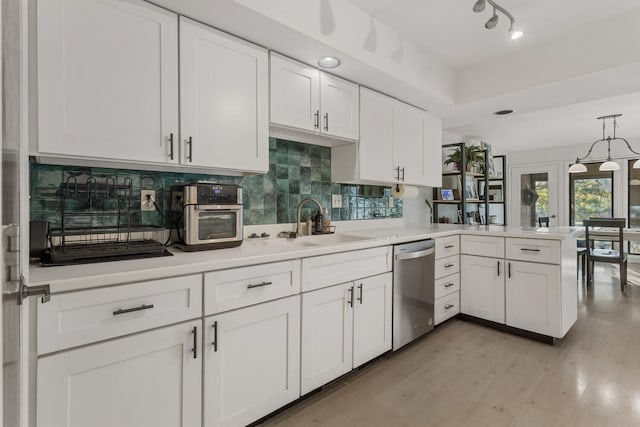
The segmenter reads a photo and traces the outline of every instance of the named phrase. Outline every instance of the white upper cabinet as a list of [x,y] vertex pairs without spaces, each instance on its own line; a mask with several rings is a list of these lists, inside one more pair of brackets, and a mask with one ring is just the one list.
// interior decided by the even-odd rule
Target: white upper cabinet
[[[177,162],[178,114],[178,28],[176,15],[142,1],[100,0],[37,0],[37,44],[38,130],[37,153],[63,157],[67,156],[160,163]],[[171,157],[171,138],[174,142],[173,161]]]
[[180,104],[182,163],[189,165],[256,172],[268,172],[268,55],[266,50],[191,20],[180,17]]
[[271,122],[273,123],[310,131],[320,131],[320,79],[319,70],[272,53],[271,58]]
[[424,144],[424,125],[423,121],[424,111],[418,109],[407,104],[397,102],[394,106],[393,123],[393,167],[396,171],[398,181],[411,184],[422,184],[425,173],[425,150],[430,148]]
[[442,168],[440,154],[442,142],[441,121],[427,112],[371,90],[360,87],[360,140],[356,147],[348,145],[332,147],[332,180],[337,182],[358,183],[379,183],[388,184],[397,182],[414,185],[429,186],[441,186],[441,172]]
[[271,57],[271,123],[278,126],[323,134],[346,139],[358,139],[359,113],[358,85],[320,71],[317,69],[273,53]]
[[360,178],[369,181],[391,182],[395,180],[393,173],[392,161],[393,155],[393,118],[394,100],[388,97],[365,88],[360,89],[361,104],[360,117],[361,129],[358,153],[359,155]]
[[321,132],[330,135],[351,139],[358,139],[359,135],[359,99],[358,86],[352,83],[320,71],[320,88],[321,110],[322,114],[321,121]]

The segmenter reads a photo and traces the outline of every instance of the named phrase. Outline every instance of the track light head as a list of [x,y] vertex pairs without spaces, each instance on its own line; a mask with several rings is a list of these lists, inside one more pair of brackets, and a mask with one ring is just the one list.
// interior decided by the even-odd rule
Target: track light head
[[486,0],[477,0],[473,7],[473,11],[477,13],[479,13],[485,10],[486,2]]
[[492,17],[485,23],[485,28],[488,29],[492,29],[496,27],[498,23],[499,18],[497,14],[495,12],[495,7],[494,9],[494,13]]
[[509,35],[512,40],[516,40],[522,37],[523,35],[523,31],[515,28],[512,25],[511,28],[509,30]]

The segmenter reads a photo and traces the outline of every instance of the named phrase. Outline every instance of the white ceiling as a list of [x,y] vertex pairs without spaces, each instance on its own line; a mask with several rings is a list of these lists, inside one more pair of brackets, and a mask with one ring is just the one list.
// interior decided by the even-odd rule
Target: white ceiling
[[506,37],[510,21],[500,13],[499,25],[493,30],[484,29],[484,24],[491,15],[491,7],[488,3],[483,13],[475,13],[471,10],[476,0],[348,0],[376,19],[396,29],[405,37],[412,39],[456,69],[483,62],[493,58],[522,51],[538,44],[547,42],[568,33],[576,28],[588,25],[594,25],[607,19],[621,15],[640,7],[638,0],[612,0],[608,1],[578,0],[497,0],[497,3],[506,9],[514,16],[517,26],[525,31],[525,37],[515,42]]
[[[477,15],[472,9],[475,0],[248,0],[149,0],[155,3],[311,64],[324,55],[340,56],[344,64],[333,73],[427,109],[443,119],[443,128],[463,138],[479,138],[491,143],[498,153],[590,142],[598,138],[600,133],[596,116],[623,112],[619,132],[626,138],[640,137],[640,0],[496,0],[508,10],[526,35],[515,42],[508,37],[508,19],[501,15],[497,29],[485,30],[484,24],[491,14],[490,8]],[[514,115],[497,118],[491,112],[508,108],[515,109]]]

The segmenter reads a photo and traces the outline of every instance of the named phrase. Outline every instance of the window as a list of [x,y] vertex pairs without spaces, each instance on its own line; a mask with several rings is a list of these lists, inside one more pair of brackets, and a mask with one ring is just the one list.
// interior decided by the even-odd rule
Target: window
[[583,225],[583,220],[591,218],[613,218],[613,172],[609,171],[599,171],[598,169],[601,163],[586,164],[587,168],[587,172],[581,173],[570,174],[570,225],[575,226],[579,226]]

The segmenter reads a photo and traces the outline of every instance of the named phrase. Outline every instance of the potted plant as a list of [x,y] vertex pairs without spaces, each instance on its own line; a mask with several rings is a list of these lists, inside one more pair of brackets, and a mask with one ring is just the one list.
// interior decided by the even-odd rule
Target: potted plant
[[[466,147],[466,168],[468,173],[471,170],[472,166],[479,164],[484,160],[482,149],[478,146],[471,145]],[[454,164],[454,170],[460,171],[462,168],[462,147],[456,147],[447,157],[444,162],[445,165]]]

